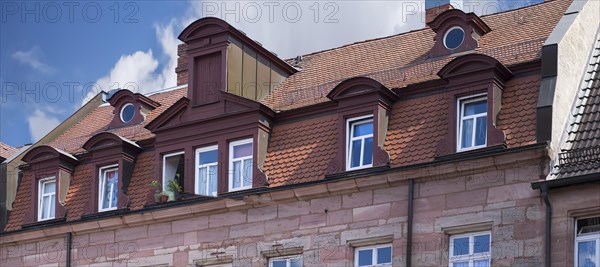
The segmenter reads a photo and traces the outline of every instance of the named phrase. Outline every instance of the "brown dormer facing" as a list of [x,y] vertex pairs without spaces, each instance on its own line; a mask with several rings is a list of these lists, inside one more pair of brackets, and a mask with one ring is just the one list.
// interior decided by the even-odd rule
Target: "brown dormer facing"
[[286,78],[297,71],[291,66],[250,38],[224,21],[216,18],[207,17],[194,22],[181,32],[178,38],[186,44],[178,53],[182,57],[187,57],[184,61],[180,58],[177,70],[179,77],[188,75],[188,94],[192,107],[216,102],[220,100],[221,95],[217,91],[225,91],[257,101],[265,97],[280,83]]
[[127,195],[127,190],[134,170],[136,157],[141,152],[141,147],[129,140],[109,132],[101,132],[90,138],[82,147],[89,152],[91,161],[94,165],[94,181],[91,187],[90,198],[85,207],[86,213],[89,214],[117,209],[123,209],[129,207],[129,198]]
[[389,166],[389,155],[383,148],[386,135],[391,108],[394,102],[398,100],[398,96],[392,91],[377,81],[366,77],[355,77],[344,81],[338,85],[326,96],[337,103],[338,125],[338,145],[337,156],[328,165],[327,174],[333,174],[346,171],[351,171],[373,167]]
[[430,57],[436,57],[446,55],[453,53],[476,49],[478,46],[479,38],[492,30],[480,17],[473,13],[465,13],[459,9],[450,9],[440,14],[427,24],[436,34],[434,38],[435,43],[430,52]]
[[109,126],[109,129],[122,127],[137,124],[145,120],[146,117],[149,112],[159,106],[160,104],[139,93],[134,93],[125,89],[120,89],[108,99],[109,104],[115,108],[113,112],[114,116]]
[[32,223],[45,221],[49,222],[59,220],[64,220],[65,212],[64,203],[74,169],[79,163],[75,157],[65,152],[46,145],[36,147],[25,154],[22,160],[28,164],[21,168],[24,174],[24,179],[28,179],[24,185],[31,186],[33,193],[31,199],[30,209],[27,210],[24,221],[27,223]]

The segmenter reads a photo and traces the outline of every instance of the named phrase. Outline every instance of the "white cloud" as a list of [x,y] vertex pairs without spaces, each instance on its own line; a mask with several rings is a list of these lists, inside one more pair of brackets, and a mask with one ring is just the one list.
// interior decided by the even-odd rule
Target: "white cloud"
[[21,63],[29,66],[35,70],[45,74],[49,74],[55,72],[53,68],[46,64],[42,62],[43,53],[39,47],[35,46],[28,51],[17,51],[12,54],[12,58],[16,60]]
[[259,42],[266,48],[278,54],[279,58],[290,58],[300,55],[337,47],[343,45],[374,38],[382,37],[423,27],[422,12],[423,1],[359,1],[311,2],[307,1],[291,2],[280,1],[268,2],[196,1],[191,1],[192,9],[188,23],[196,19],[209,16],[221,18]]
[[43,137],[58,125],[60,124],[60,120],[55,116],[51,114],[56,114],[56,110],[43,110],[37,107],[34,112],[28,118],[29,128],[30,134],[34,141],[36,142]]
[[[157,58],[151,49],[144,51],[137,51],[131,54],[122,55],[109,72],[108,74],[98,79],[95,86],[87,94],[82,103],[83,105],[100,91],[108,91],[120,88],[128,89],[134,92],[143,94],[174,86],[176,85],[176,76],[175,69],[177,65],[177,49],[178,41],[174,34],[175,19],[165,25],[157,24],[154,26],[157,39],[160,45],[163,57]],[[162,70],[159,70],[159,66],[162,66]]]

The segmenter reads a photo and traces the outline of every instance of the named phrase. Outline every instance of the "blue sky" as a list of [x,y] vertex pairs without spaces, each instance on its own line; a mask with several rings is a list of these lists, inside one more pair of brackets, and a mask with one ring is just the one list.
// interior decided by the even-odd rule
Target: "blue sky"
[[[283,2],[185,1],[150,1],[128,2],[102,1],[78,2],[42,1],[3,1],[0,5],[0,141],[16,146],[34,142],[43,136],[80,107],[85,98],[100,89],[107,90],[133,85],[136,91],[146,93],[175,85],[176,47],[179,42],[176,37],[184,27],[194,20],[206,16],[215,16],[226,20],[284,59],[363,40],[386,36],[423,27],[423,1],[388,1],[372,2],[362,1],[328,2],[307,1]],[[514,1],[500,0],[494,1],[467,0],[453,2],[466,11],[473,11],[479,14],[492,13],[535,3],[543,0]]]

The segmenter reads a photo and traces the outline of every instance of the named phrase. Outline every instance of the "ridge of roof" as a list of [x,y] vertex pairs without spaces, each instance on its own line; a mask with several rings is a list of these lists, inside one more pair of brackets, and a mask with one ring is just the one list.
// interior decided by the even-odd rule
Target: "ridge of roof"
[[[370,42],[375,41],[382,40],[408,34],[429,30],[429,27],[425,26],[425,27],[395,34],[358,41],[331,48],[299,55],[303,57],[313,56],[319,54],[339,49]],[[504,11],[491,14],[487,14],[478,17],[485,18],[499,15],[503,15],[510,12],[520,11],[521,10],[537,6],[554,2],[559,0],[549,0],[541,2],[513,9],[509,9]],[[287,62],[292,61],[297,57],[294,57],[283,60]],[[468,13],[473,13],[472,11]]]

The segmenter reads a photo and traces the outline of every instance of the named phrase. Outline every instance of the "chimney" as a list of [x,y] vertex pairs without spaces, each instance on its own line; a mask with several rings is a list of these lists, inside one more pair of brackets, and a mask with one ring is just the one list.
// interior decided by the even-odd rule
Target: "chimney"
[[445,11],[452,9],[454,9],[454,7],[450,4],[450,0],[426,0],[425,3],[425,23],[426,25],[430,22],[434,20],[437,16]]

